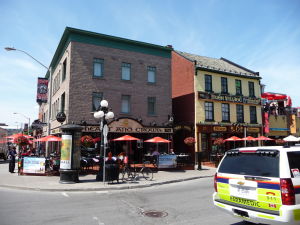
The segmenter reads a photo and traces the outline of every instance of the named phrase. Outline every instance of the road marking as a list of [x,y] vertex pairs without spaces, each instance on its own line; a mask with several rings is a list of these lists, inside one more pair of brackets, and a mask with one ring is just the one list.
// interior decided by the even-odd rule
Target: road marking
[[98,225],[104,225],[106,224],[102,222],[100,221],[99,221],[98,217],[95,216],[92,218],[98,222]]
[[63,192],[61,194],[66,197],[70,197],[67,193]]

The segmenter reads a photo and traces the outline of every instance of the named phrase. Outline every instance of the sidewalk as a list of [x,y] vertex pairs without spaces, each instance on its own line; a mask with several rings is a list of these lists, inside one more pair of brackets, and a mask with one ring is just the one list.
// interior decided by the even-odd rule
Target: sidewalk
[[122,182],[121,179],[119,185],[115,180],[113,184],[104,183],[105,185],[101,182],[96,182],[96,175],[80,175],[79,180],[81,182],[74,184],[59,184],[59,176],[40,176],[18,175],[18,173],[14,173],[12,174],[8,172],[8,163],[0,162],[0,187],[24,190],[47,191],[102,191],[115,190],[130,189],[148,187],[152,186],[185,181],[207,177],[213,177],[216,169],[206,166],[202,166],[202,170],[187,170],[165,171],[158,171],[158,173],[154,173],[154,177],[152,181],[148,181],[142,178],[137,181],[133,182]]

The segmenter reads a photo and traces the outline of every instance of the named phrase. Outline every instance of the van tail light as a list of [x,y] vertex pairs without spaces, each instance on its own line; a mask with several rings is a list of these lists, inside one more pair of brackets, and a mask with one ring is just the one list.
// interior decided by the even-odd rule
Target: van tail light
[[215,173],[214,180],[214,186],[215,192],[219,191],[217,189],[217,173]]
[[295,192],[293,184],[291,178],[281,178],[280,181],[281,196],[282,200],[282,204],[285,205],[295,205]]

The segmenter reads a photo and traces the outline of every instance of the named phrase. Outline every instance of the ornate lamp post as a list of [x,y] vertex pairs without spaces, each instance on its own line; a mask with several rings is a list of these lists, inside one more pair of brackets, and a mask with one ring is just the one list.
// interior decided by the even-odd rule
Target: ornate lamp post
[[[106,100],[102,100],[100,103],[100,110],[94,113],[94,117],[100,124],[100,136],[101,140],[100,151],[100,156],[103,157],[103,164],[102,168],[100,167],[97,175],[96,180],[100,180],[101,176],[102,175],[103,177],[103,184],[105,181],[105,158],[106,154],[107,138],[108,131],[107,120],[114,118],[114,113],[108,109],[108,103]],[[102,173],[101,175],[101,170],[103,170],[103,175]]]

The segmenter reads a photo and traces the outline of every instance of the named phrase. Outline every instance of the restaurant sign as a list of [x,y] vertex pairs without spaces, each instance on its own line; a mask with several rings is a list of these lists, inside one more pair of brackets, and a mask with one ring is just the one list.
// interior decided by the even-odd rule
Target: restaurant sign
[[177,166],[177,156],[175,155],[159,155],[158,160],[158,168],[176,168]]
[[[134,120],[128,118],[125,118],[114,121],[108,124],[109,132],[118,133],[173,133],[173,128],[157,127],[143,127],[141,124]],[[85,126],[83,132],[100,132],[100,127],[98,126]]]
[[23,162],[23,173],[41,174],[44,174],[45,172],[45,158],[29,157],[24,157]]
[[253,104],[260,105],[261,101],[261,99],[259,98],[242,96],[228,95],[223,95],[219,93],[214,93],[200,92],[199,90],[198,94],[198,98],[200,99],[204,99],[221,101],[238,103],[249,104]]

